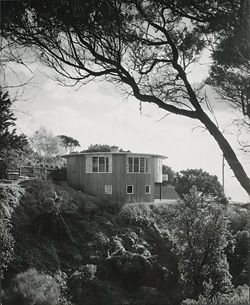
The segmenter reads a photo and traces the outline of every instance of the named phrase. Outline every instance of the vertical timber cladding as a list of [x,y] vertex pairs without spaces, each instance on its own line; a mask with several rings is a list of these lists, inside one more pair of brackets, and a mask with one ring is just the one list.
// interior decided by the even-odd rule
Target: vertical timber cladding
[[[125,176],[124,182],[121,184],[125,193],[126,202],[152,202],[154,198],[153,166],[152,161],[152,157],[149,155],[141,155],[137,154],[133,155],[131,152],[131,154],[127,154],[125,162],[125,169],[123,172],[125,173],[124,178]],[[128,173],[128,157],[137,157],[148,158],[149,162],[149,172],[147,173]],[[133,185],[133,194],[126,194],[126,186],[129,185]],[[146,194],[146,185],[150,186],[150,194]]]
[[[87,163],[89,159],[90,161],[92,157],[97,156],[102,156],[102,155],[101,153],[98,153],[94,154],[89,154],[84,155],[84,169],[83,176],[82,180],[83,190],[84,191],[88,193],[102,197],[106,197],[105,192],[105,185],[112,185],[112,172],[90,172],[89,168],[88,170],[87,168],[88,164]],[[103,156],[108,157],[107,153]],[[92,167],[92,162],[90,165],[91,169]]]
[[77,188],[78,182],[78,175],[77,160],[76,156],[69,156],[67,159],[67,181],[69,185],[75,188]]
[[[164,156],[155,155],[109,152],[111,153],[104,152],[106,153],[83,153],[68,155],[67,158],[67,180],[69,185],[77,189],[80,189],[84,192],[102,197],[106,197],[118,202],[153,202],[155,195],[155,183],[162,183],[162,160]],[[128,157],[139,158],[148,158],[149,162],[149,172],[128,172]],[[112,171],[108,172],[92,172],[92,160],[90,165],[87,160],[91,160],[95,156],[104,156],[109,158],[109,164],[111,164]],[[126,194],[126,185],[133,185],[133,194]],[[112,194],[105,194],[105,184],[107,187],[112,185]],[[146,195],[146,186],[149,186],[150,192]]]

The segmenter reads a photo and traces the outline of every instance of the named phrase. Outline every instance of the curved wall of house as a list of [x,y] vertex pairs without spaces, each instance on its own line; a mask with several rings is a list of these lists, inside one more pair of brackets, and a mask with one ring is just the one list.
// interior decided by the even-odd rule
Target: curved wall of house
[[[136,156],[136,158],[140,157],[140,154],[111,153],[107,153],[102,156],[112,157],[112,161],[109,161],[113,172],[89,172],[89,166],[88,162],[89,158],[95,156],[94,154],[76,154],[67,156],[67,181],[69,185],[84,192],[102,197],[109,198],[114,201],[123,202],[154,202],[154,183],[159,181],[161,174],[161,167],[160,169],[161,160],[155,156],[147,155],[142,155],[141,158],[148,158],[149,172],[139,173],[141,172],[134,172],[132,173],[128,172],[128,157]],[[96,156],[101,156],[103,155],[97,152]],[[131,194],[127,194],[128,190],[133,192]],[[112,189],[112,194],[107,194]],[[133,186],[128,188],[128,186]]]

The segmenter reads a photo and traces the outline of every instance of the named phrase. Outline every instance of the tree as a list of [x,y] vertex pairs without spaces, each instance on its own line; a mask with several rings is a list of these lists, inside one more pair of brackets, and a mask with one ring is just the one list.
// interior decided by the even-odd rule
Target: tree
[[175,183],[174,182],[175,177],[175,173],[170,166],[164,165],[162,167],[162,172],[163,174],[167,174],[168,176],[168,182],[171,184]]
[[13,102],[10,98],[7,92],[3,92],[0,87],[0,157],[3,161],[3,168],[1,171],[1,177],[5,176],[6,169],[12,165],[12,163],[16,163],[17,155],[19,159],[25,151],[28,141],[24,134],[18,135],[15,127],[15,123],[16,119],[11,109]]
[[[113,147],[107,144],[91,144],[87,149],[82,152],[110,152],[112,148]],[[120,147],[119,152],[129,152],[131,151],[126,151],[121,148]]]
[[227,26],[227,22],[231,17],[233,12],[239,10],[240,0],[234,1],[215,1],[211,3],[195,0],[187,1],[179,0],[175,1],[151,0],[144,2],[136,0],[107,0],[77,1],[60,0],[54,1],[43,0],[41,1],[22,1],[22,3],[5,3],[5,13],[3,19],[2,34],[4,38],[25,47],[35,47],[37,56],[44,62],[54,69],[63,77],[62,81],[71,80],[73,84],[86,83],[96,78],[100,78],[121,85],[126,90],[128,94],[132,94],[141,102],[153,103],[165,111],[197,120],[202,123],[218,144],[234,174],[244,189],[250,194],[250,180],[232,148],[220,130],[207,113],[205,99],[202,91],[191,86],[188,77],[192,64],[199,60],[199,56],[206,46],[211,45],[211,36],[215,33],[220,33]]
[[227,242],[227,233],[225,216],[225,212],[215,201],[215,204],[203,205],[201,196],[193,187],[188,195],[184,196],[183,202],[177,207],[178,211],[175,232],[176,243],[179,259],[179,268],[182,280],[186,288],[187,297],[195,298],[204,292],[204,284],[210,282],[213,287],[211,294],[213,295],[217,292],[227,292],[231,286],[229,268],[224,252]]
[[249,22],[250,6],[248,0],[243,0],[237,3],[238,8],[232,11],[232,17],[226,21],[226,25],[220,33],[220,41],[213,53],[213,64],[210,71],[210,76],[206,83],[212,85],[216,89],[223,101],[227,101],[232,107],[237,109],[242,112],[243,115],[250,119],[250,41],[250,20]]
[[79,141],[71,137],[64,135],[58,135],[57,137],[61,140],[62,144],[62,145],[65,149],[67,153],[71,153],[72,151],[78,147],[80,147],[80,145]]
[[48,162],[54,158],[60,155],[62,151],[62,144],[61,140],[57,137],[53,136],[52,132],[43,127],[36,131],[35,132],[31,137],[30,139],[33,150],[44,160],[44,164]]
[[175,183],[174,183],[176,191],[182,199],[185,195],[190,194],[191,189],[196,186],[196,189],[200,194],[203,201],[211,200],[211,199],[217,202],[225,204],[227,200],[224,193],[223,188],[219,181],[217,176],[211,175],[205,171],[201,169],[186,169],[188,170],[183,170],[176,174]]

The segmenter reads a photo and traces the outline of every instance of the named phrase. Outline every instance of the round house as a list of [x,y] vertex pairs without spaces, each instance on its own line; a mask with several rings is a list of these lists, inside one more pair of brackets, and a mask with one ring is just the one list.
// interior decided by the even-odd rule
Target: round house
[[90,152],[74,153],[64,156],[67,160],[67,183],[71,186],[84,192],[101,197],[107,197],[114,201],[123,202],[153,202],[155,197],[155,191],[157,184],[162,183],[162,160],[166,158],[165,156],[152,154],[143,154],[127,152],[120,152],[117,147],[113,147],[109,152]]

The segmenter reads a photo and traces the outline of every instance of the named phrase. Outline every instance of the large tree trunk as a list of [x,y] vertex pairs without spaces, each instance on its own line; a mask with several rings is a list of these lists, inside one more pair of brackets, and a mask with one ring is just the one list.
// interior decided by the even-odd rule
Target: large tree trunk
[[240,162],[237,157],[235,153],[226,139],[215,124],[214,124],[205,112],[201,111],[199,111],[199,119],[205,126],[209,132],[213,137],[216,141],[221,149],[224,155],[224,156],[233,172],[236,178],[244,189],[245,189],[249,196],[250,196],[250,180]]

